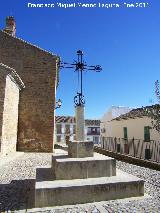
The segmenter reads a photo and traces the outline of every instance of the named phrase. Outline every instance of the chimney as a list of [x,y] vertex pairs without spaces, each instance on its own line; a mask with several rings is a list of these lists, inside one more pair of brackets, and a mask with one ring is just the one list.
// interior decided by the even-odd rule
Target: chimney
[[6,17],[6,26],[4,30],[6,32],[11,35],[15,37],[16,33],[16,24],[13,16],[10,16]]

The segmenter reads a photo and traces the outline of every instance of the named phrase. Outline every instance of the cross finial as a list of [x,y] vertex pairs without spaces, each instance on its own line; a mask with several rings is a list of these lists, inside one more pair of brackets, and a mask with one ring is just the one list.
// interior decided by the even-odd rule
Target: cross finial
[[83,73],[84,69],[86,71],[90,70],[88,71],[93,71],[100,72],[102,69],[100,65],[92,65],[90,66],[86,64],[83,60],[83,51],[79,50],[78,49],[77,54],[78,58],[76,62],[75,60],[75,63],[66,63],[60,62],[59,67],[62,68],[74,68],[78,73],[78,77],[80,73],[80,90],[74,98],[74,102],[76,106],[81,106],[85,104],[85,100],[83,94]]

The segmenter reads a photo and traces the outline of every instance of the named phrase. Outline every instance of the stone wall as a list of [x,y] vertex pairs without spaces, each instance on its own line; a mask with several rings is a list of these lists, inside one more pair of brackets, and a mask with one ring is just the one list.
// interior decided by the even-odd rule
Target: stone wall
[[1,141],[0,148],[1,154],[8,154],[11,152],[15,152],[16,150],[17,138],[17,134],[18,114],[19,94],[19,90],[25,85],[23,83],[15,71],[1,63],[0,64],[0,86],[1,84],[0,91],[0,133]]
[[18,142],[17,146],[18,150],[23,151],[29,151],[52,152],[53,150],[53,144],[54,122],[54,111],[55,97],[57,78],[57,63],[58,57],[42,50],[19,39],[13,37],[4,32],[0,31],[0,61],[5,64],[15,69],[20,76],[25,85],[25,89],[21,91],[20,97],[19,110],[18,135]]
[[5,92],[6,76],[2,73],[2,69],[0,66],[0,153],[1,151],[2,136],[2,132],[3,116],[4,104]]
[[3,154],[7,153],[14,152],[16,151],[17,137],[17,132],[18,116],[18,112],[19,94],[19,89],[15,82],[10,78],[12,77],[7,76],[6,80],[5,95],[4,103],[3,118],[2,134],[1,151]]

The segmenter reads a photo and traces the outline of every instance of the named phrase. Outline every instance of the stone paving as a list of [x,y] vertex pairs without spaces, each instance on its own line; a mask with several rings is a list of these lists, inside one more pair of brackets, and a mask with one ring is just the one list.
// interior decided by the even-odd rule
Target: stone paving
[[[119,200],[109,201],[105,201],[97,203],[76,205],[72,206],[54,207],[39,209],[35,209],[27,210],[25,197],[27,188],[24,184],[23,180],[28,179],[30,180],[35,178],[36,173],[35,172],[35,168],[47,167],[51,167],[51,154],[42,153],[38,154],[34,153],[25,153],[10,161],[1,162],[0,167],[0,212],[4,211],[4,207],[5,205],[5,210],[9,212],[9,209],[13,207],[17,207],[21,204],[21,210],[16,212],[53,213],[100,213],[123,213],[127,212],[132,213],[160,213],[160,172],[153,170],[129,164],[123,162],[117,161],[117,168],[134,175],[145,180],[145,191],[146,195],[141,198],[134,198]],[[19,182],[20,187],[16,188],[16,183],[15,185],[10,182],[13,180],[18,180],[23,182]],[[2,186],[6,186],[6,185],[10,187],[6,188]],[[16,196],[18,192],[19,196]]]

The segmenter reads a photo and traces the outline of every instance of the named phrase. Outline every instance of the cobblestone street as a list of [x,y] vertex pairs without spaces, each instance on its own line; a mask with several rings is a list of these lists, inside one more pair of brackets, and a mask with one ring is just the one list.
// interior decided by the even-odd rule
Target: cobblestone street
[[[133,198],[120,200],[110,201],[105,201],[97,203],[77,205],[73,206],[69,206],[57,207],[38,209],[27,210],[27,212],[33,212],[40,213],[38,212],[51,213],[97,213],[101,212],[108,213],[116,213],[126,212],[133,213],[137,212],[144,213],[156,213],[160,212],[160,172],[153,170],[129,164],[123,162],[117,161],[117,168],[136,176],[145,180],[145,196],[142,198]],[[47,154],[43,153],[39,154],[31,153],[26,153],[19,156],[11,161],[1,162],[0,169],[0,186],[1,184],[0,193],[0,209],[4,204],[7,212],[7,209],[14,204],[15,208],[20,203],[24,204],[21,208],[20,212],[26,212],[27,207],[25,205],[25,201],[23,195],[25,192],[25,188],[22,181],[21,189],[23,193],[18,199],[13,199],[14,195],[17,194],[17,190],[16,185],[13,187],[9,186],[9,191],[3,190],[2,186],[8,184],[13,180],[18,180],[35,179],[36,172],[35,171],[36,168],[45,167],[51,167],[51,154]]]

